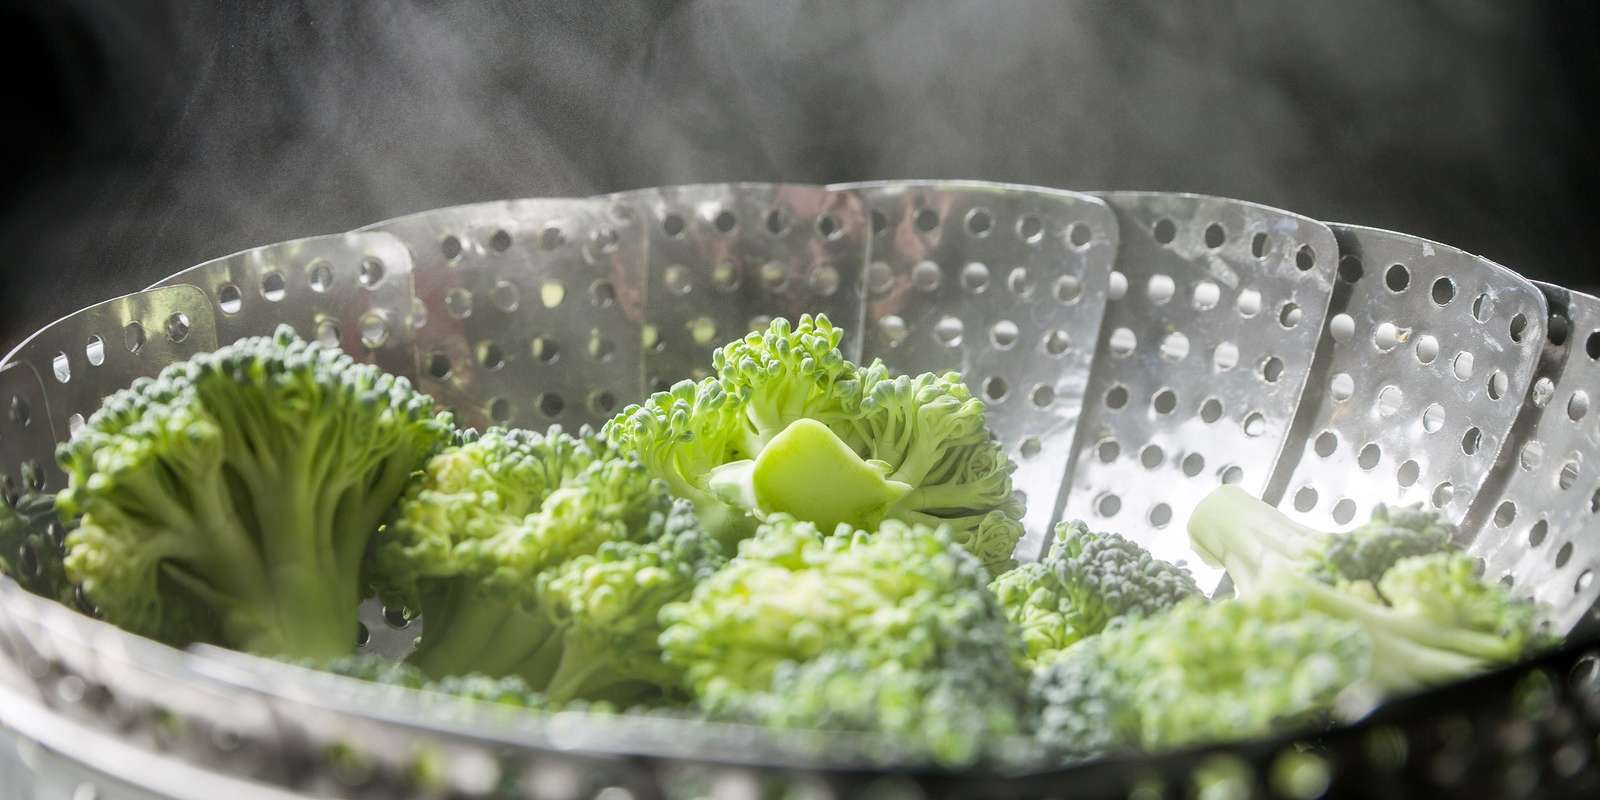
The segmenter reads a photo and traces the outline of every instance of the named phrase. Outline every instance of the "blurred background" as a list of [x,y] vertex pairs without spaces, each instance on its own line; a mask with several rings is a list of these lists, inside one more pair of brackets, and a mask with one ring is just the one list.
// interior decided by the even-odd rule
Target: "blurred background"
[[10,167],[0,195],[0,353],[36,327],[86,304],[139,288],[190,264],[270,241],[341,230],[420,209],[504,197],[595,193],[656,184],[731,180],[823,182],[900,177],[980,178],[1064,187],[1195,191],[1255,200],[1325,219],[1391,228],[1455,244],[1538,278],[1600,288],[1600,228],[1592,218],[1600,165],[1590,111],[1600,88],[1600,4],[1434,0],[1315,3],[1231,2],[754,2],[192,2],[188,0],[0,2],[0,34],[15,63],[1,146]]

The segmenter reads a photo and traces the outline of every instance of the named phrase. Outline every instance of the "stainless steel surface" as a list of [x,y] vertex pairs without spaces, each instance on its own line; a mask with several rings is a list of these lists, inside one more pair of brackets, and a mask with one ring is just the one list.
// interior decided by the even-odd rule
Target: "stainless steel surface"
[[1301,216],[1255,204],[1209,197],[1147,193],[1111,193],[1104,196],[1117,215],[1121,239],[1108,305],[1089,378],[1088,399],[1077,439],[1078,452],[1062,517],[1088,520],[1094,527],[1115,529],[1149,548],[1158,557],[1187,565],[1205,590],[1214,589],[1222,573],[1193,556],[1184,524],[1193,506],[1211,489],[1224,482],[1237,483],[1259,496],[1287,442],[1331,294],[1336,245],[1326,226]]
[[991,408],[990,424],[1017,464],[1013,486],[1027,498],[1026,531],[1017,551],[1024,558],[1037,558],[1048,543],[1054,500],[1070,467],[1073,437],[1082,411],[1089,368],[1104,313],[1111,269],[1117,250],[1117,226],[1109,207],[1096,197],[1064,191],[974,182],[912,182],[896,181],[837,186],[862,193],[870,213],[874,244],[865,273],[864,359],[880,358],[900,372],[958,370]]
[[[1433,242],[1352,226],[1330,227],[1288,212],[1228,199],[1153,193],[1078,194],[1043,188],[974,182],[913,181],[819,187],[743,184],[646,189],[587,199],[528,199],[440,209],[375,224],[359,232],[269,245],[193,267],[149,290],[102,303],[47,326],[0,362],[0,485],[9,497],[37,476],[54,489],[53,450],[107,393],[180,358],[285,322],[408,376],[474,424],[591,424],[669,381],[705,373],[713,346],[775,316],[821,311],[850,331],[845,352],[907,370],[956,369],[991,406],[991,424],[1019,462],[1015,485],[1030,502],[1021,558],[1037,557],[1053,518],[1080,517],[1139,539],[1163,558],[1186,561],[1209,587],[1218,577],[1190,554],[1182,525],[1195,500],[1224,480],[1239,482],[1310,522],[1335,526],[1366,514],[1370,503],[1439,499],[1494,574],[1547,603],[1551,626],[1568,631],[1594,607],[1600,544],[1593,535],[1600,436],[1589,420],[1600,355],[1600,300],[1528,283],[1491,263]],[[676,760],[744,760],[742,764],[859,764],[866,746],[830,734],[819,743],[743,731],[692,731],[667,720],[616,720],[441,706],[414,692],[367,686],[211,648],[182,653],[119,631],[0,579],[0,687],[28,700],[0,708],[0,724],[44,718],[233,778],[332,794],[403,794],[417,771],[435,770],[461,795],[482,794],[486,776],[527,775],[571,789],[564,775],[600,775],[578,795],[646,779],[629,752]],[[402,654],[419,629],[370,604],[362,610],[370,650]],[[1360,280],[1336,282],[1342,256],[1362,261]]]
[[8,502],[21,492],[61,480],[61,474],[53,459],[55,436],[51,426],[43,386],[34,370],[28,363],[0,361],[0,501]]
[[428,211],[368,226],[398,237],[410,251],[415,289],[415,379],[418,386],[458,412],[469,425],[506,424],[539,429],[556,422],[570,426],[603,420],[638,393],[645,257],[639,227],[629,206],[606,198],[513,200]]
[[866,216],[859,195],[812,186],[736,184],[675,187],[620,194],[637,209],[647,237],[645,391],[662,390],[680,379],[704,377],[710,370],[712,349],[781,315],[792,319],[803,313],[824,314],[847,332],[841,348],[848,357],[860,355],[861,282],[868,249]]
[[1528,281],[1489,261],[1448,246],[1402,234],[1340,224],[1332,229],[1339,241],[1339,281],[1293,436],[1269,490],[1290,515],[1321,529],[1336,530],[1368,517],[1376,503],[1422,503],[1442,511],[1452,522],[1461,522],[1493,466],[1525,398],[1545,332],[1546,306],[1542,294]]
[[414,347],[408,322],[413,295],[409,252],[400,240],[382,233],[352,233],[303,239],[258,247],[201,264],[162,280],[154,286],[192,285],[204,291],[213,306],[217,341],[221,344],[270,331],[279,324],[289,324],[303,337],[339,345],[352,356],[404,375],[413,372]]
[[[191,286],[175,286],[129,294],[93,305],[47,326],[23,341],[0,364],[22,363],[31,367],[45,389],[45,405],[37,410],[48,423],[57,441],[65,441],[99,406],[103,397],[141,377],[152,376],[168,364],[219,347],[209,303],[199,290]],[[49,490],[59,489],[62,477],[55,465],[52,451],[26,454],[32,463],[49,464],[44,481]]]
[[1595,623],[1596,571],[1600,569],[1600,531],[1596,528],[1600,505],[1600,429],[1594,425],[1600,399],[1600,298],[1540,283],[1539,287],[1550,299],[1549,334],[1529,343],[1544,350],[1530,388],[1526,393],[1509,444],[1468,517],[1469,528],[1477,534],[1470,548],[1485,558],[1487,572],[1551,607],[1550,623],[1555,631],[1569,631],[1581,623]]

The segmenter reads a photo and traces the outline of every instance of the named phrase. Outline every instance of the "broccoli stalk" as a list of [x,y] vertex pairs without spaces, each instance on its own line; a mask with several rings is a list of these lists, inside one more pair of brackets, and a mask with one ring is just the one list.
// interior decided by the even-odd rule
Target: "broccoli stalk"
[[1267,578],[1271,568],[1290,562],[1323,582],[1365,582],[1374,585],[1390,567],[1405,558],[1444,551],[1450,547],[1453,531],[1438,515],[1415,507],[1392,509],[1379,505],[1369,522],[1346,533],[1322,533],[1292,520],[1283,513],[1234,486],[1221,486],[1206,497],[1193,511],[1188,528],[1198,553],[1209,563],[1225,565],[1237,591],[1242,597]]
[[1516,659],[1537,643],[1532,605],[1515,599],[1501,587],[1483,582],[1471,557],[1450,549],[1448,528],[1434,515],[1412,510],[1389,512],[1381,509],[1367,525],[1345,534],[1321,534],[1310,530],[1233,486],[1216,489],[1195,508],[1188,528],[1197,553],[1228,571],[1241,598],[1281,595],[1295,598],[1310,612],[1359,625],[1372,640],[1374,655],[1369,682],[1382,691],[1406,690],[1434,684]]
[[364,548],[415,468],[450,435],[450,420],[405,381],[318,344],[303,342],[285,326],[272,337],[250,338],[174,365],[113,395],[57,456],[70,481],[57,500],[65,515],[82,517],[80,528],[68,537],[66,568],[107,619],[132,630],[177,643],[203,639],[268,654],[313,657],[337,656],[354,648],[361,587],[359,574]]

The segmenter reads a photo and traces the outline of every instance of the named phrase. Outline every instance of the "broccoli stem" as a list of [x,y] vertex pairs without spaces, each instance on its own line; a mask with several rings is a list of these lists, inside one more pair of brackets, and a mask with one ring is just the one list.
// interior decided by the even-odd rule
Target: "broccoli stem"
[[296,565],[284,565],[274,571],[275,596],[271,603],[274,616],[260,630],[244,635],[241,640],[244,648],[252,652],[274,655],[290,655],[302,658],[324,659],[348,655],[355,645],[357,621],[355,611],[358,601],[357,592],[343,581],[329,581],[325,571]]
[[1188,529],[1197,553],[1210,565],[1223,567],[1228,573],[1242,596],[1259,583],[1270,559],[1275,556],[1297,561],[1306,558],[1315,550],[1326,535],[1294,521],[1275,508],[1258,500],[1236,486],[1226,485],[1214,490],[1197,505],[1190,517]]
[[711,481],[719,494],[753,504],[765,512],[781,512],[812,521],[829,533],[841,523],[861,528],[873,527],[890,505],[910,491],[910,487],[885,479],[882,471],[863,459],[823,423],[810,419],[796,420],[770,441],[754,462],[734,462],[713,472]]
[[555,628],[544,613],[526,611],[514,596],[489,596],[470,590],[463,580],[452,580],[441,602],[426,603],[434,614],[424,620],[426,634],[408,660],[431,676],[437,678],[477,672],[497,677],[522,673],[525,662],[534,658],[552,637]]
[[575,699],[593,697],[598,693],[631,678],[616,671],[614,660],[609,656],[606,648],[593,645],[585,637],[568,635],[563,638],[560,660],[546,687],[546,696],[553,704],[563,704]]

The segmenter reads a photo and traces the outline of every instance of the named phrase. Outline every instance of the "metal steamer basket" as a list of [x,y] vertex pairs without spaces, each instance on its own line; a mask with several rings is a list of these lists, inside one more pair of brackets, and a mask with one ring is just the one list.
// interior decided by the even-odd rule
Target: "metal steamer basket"
[[[1310,797],[1331,794],[1567,795],[1600,790],[1600,652],[1584,644],[1597,595],[1600,433],[1588,417],[1600,384],[1600,299],[1529,281],[1485,259],[1407,234],[1327,223],[1252,203],[1196,195],[1118,192],[1092,194],[984,182],[900,181],[830,186],[739,184],[654,188],[597,197],[492,202],[423,212],[349,232],[272,244],[197,265],[152,287],[86,308],[39,330],[0,362],[0,489],[10,502],[23,490],[61,487],[52,453],[111,392],[176,360],[285,324],[411,379],[471,425],[597,424],[648,392],[706,372],[714,346],[776,317],[821,312],[848,330],[845,354],[905,371],[957,369],[991,408],[990,423],[1018,463],[1014,484],[1029,506],[1020,558],[1038,557],[1052,521],[1073,517],[1135,538],[1161,557],[1187,564],[1209,591],[1222,577],[1190,553],[1183,524],[1196,501],[1218,483],[1237,483],[1312,525],[1334,529],[1365,518],[1376,502],[1431,504],[1451,518],[1490,576],[1546,604],[1548,625],[1576,643],[1533,662],[1385,705],[1336,730],[1148,757],[1002,774],[874,767],[871,742],[643,718],[529,714],[372,685],[210,647],[179,651],[126,633],[0,579],[0,767],[17,797],[74,798],[509,795],[555,798],[1081,795]],[[364,607],[363,647],[401,656],[423,623]],[[36,570],[60,552],[27,552],[14,562]]]

